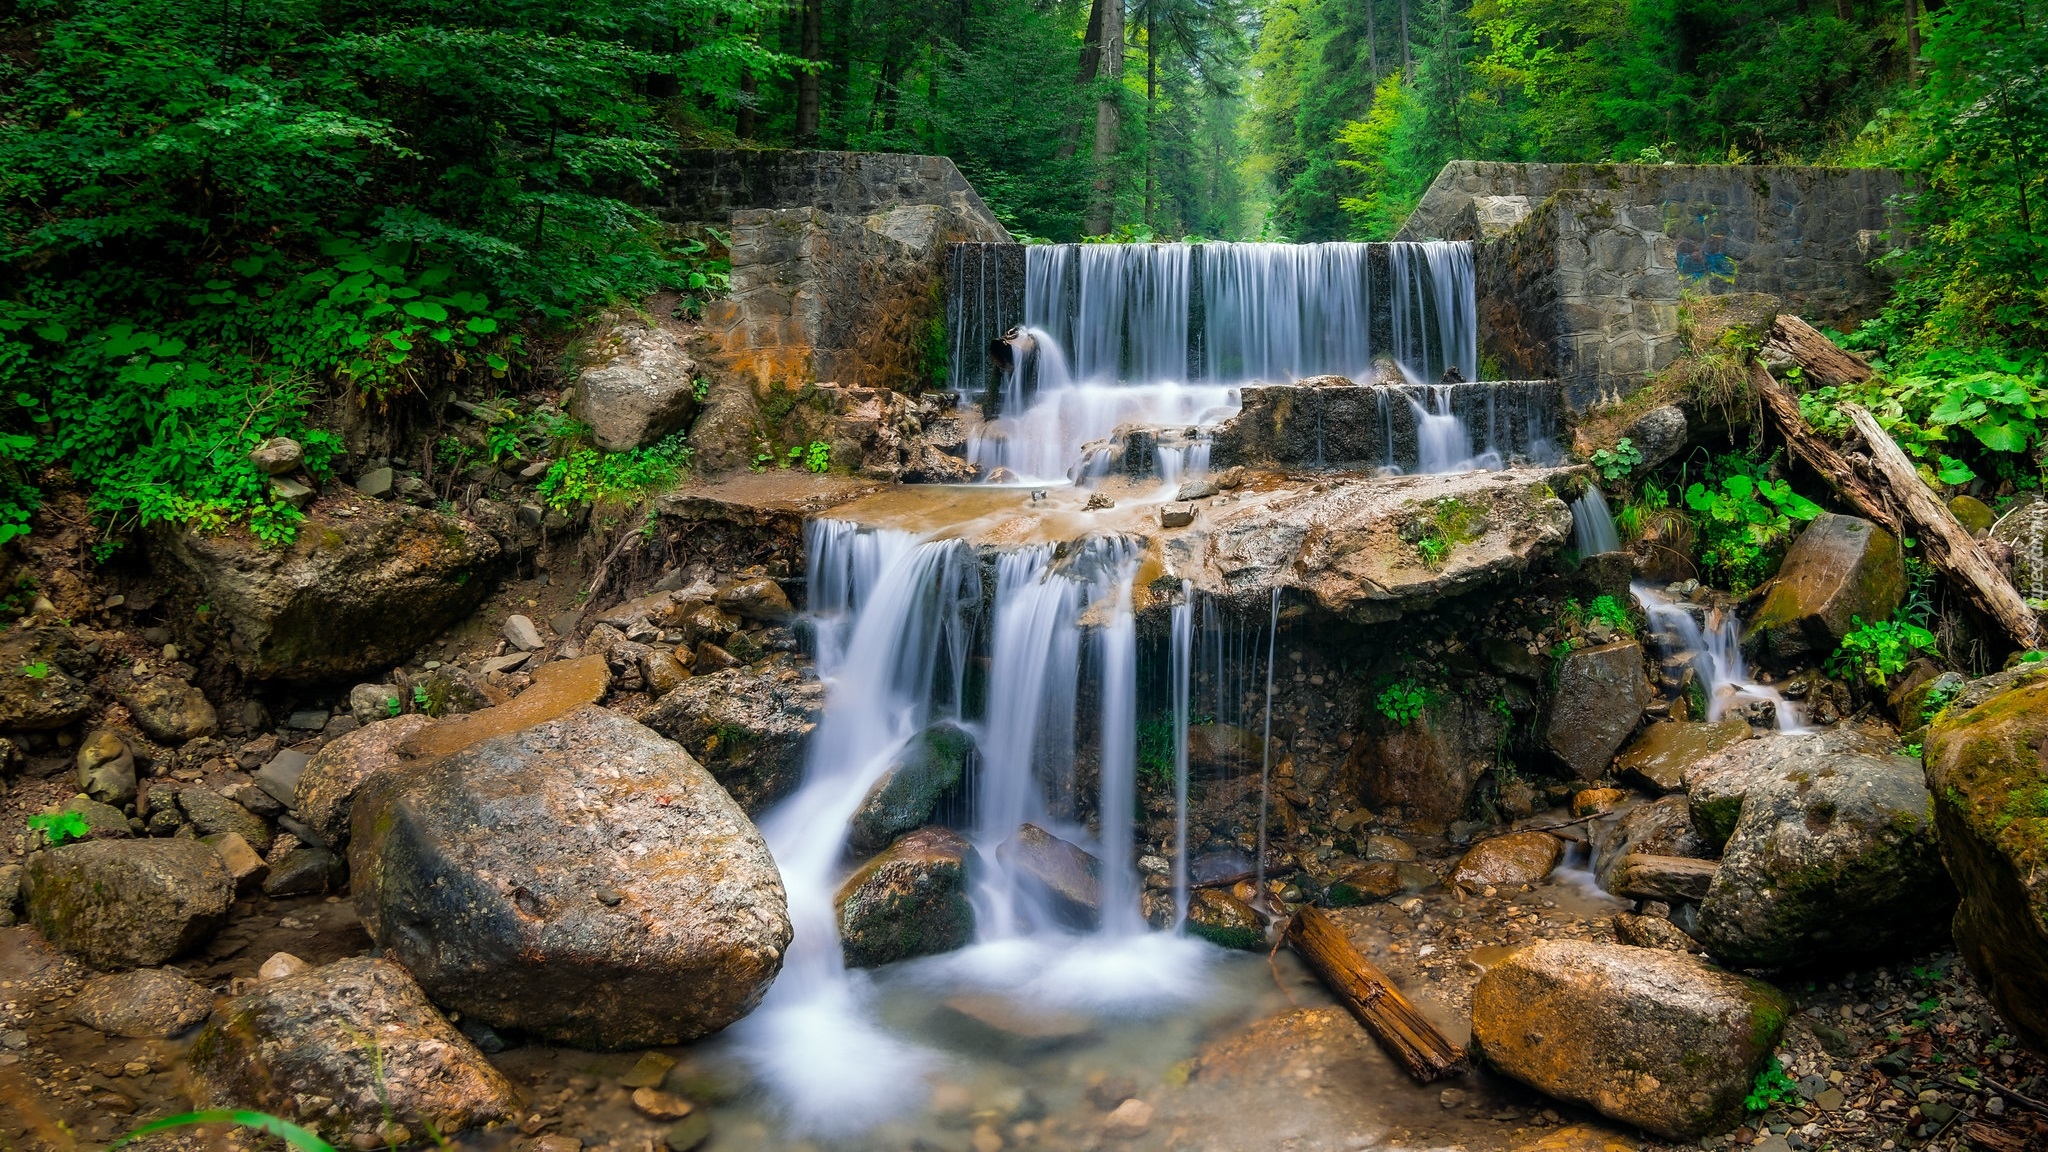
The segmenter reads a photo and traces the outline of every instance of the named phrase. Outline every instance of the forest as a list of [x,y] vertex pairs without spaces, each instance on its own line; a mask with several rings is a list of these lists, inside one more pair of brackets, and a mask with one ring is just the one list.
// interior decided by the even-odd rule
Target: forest
[[1885,411],[1937,442],[1950,381],[2010,417],[1980,465],[2037,477],[2048,293],[2040,215],[2048,209],[2048,7],[2036,0],[1833,0],[797,0],[642,0],[623,4],[442,1],[400,8],[290,0],[258,9],[139,0],[18,0],[0,20],[0,374],[11,399],[0,434],[0,537],[24,533],[52,467],[89,489],[106,550],[139,524],[246,522],[264,538],[289,539],[296,510],[272,501],[245,451],[271,434],[301,437],[316,476],[335,444],[311,414],[324,403],[399,413],[422,381],[487,380],[544,370],[532,351],[594,309],[661,289],[715,290],[722,270],[699,243],[664,234],[640,204],[678,144],[933,152],[951,157],[1014,233],[1024,239],[1387,239],[1446,159],[1896,165],[1913,177],[1916,242],[1893,256],[1898,292],[1887,312],[1843,339],[1886,364],[1893,386]]

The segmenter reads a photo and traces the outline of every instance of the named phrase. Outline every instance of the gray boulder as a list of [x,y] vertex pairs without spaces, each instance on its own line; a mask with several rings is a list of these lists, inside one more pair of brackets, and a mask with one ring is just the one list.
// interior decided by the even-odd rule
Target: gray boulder
[[434,721],[420,714],[407,714],[368,725],[323,746],[306,765],[297,780],[290,806],[326,844],[339,848],[347,843],[353,801],[363,785],[379,772],[401,764],[401,746]]
[[713,778],[682,749],[614,712],[589,705],[526,730],[485,740],[447,756],[375,775],[354,802],[349,862],[356,907],[372,938],[415,975],[435,1001],[491,1026],[532,1032],[577,1047],[608,1049],[673,1044],[717,1031],[754,1008],[779,970],[791,932],[780,876],[759,833]]
[[150,558],[160,573],[193,600],[212,606],[226,654],[248,677],[313,682],[339,680],[402,662],[442,629],[466,616],[488,593],[501,546],[488,533],[456,517],[402,504],[363,502],[350,518],[340,518],[316,504],[290,546],[272,549],[241,533],[211,534],[188,529],[163,529],[152,540]]
[[1795,772],[1814,761],[1842,753],[1888,754],[1893,745],[1888,739],[1845,726],[1827,731],[1790,735],[1776,733],[1742,741],[1696,759],[1683,769],[1682,778],[1695,829],[1710,849],[1717,852],[1733,833],[1745,798],[1753,788]]
[[1652,409],[1631,423],[1623,434],[1643,458],[1637,469],[1644,472],[1655,468],[1678,454],[1688,443],[1690,432],[1683,408],[1674,404],[1666,404]]
[[592,363],[578,375],[570,408],[571,414],[592,429],[592,440],[607,451],[625,451],[651,445],[688,424],[697,407],[694,394],[697,365],[685,352],[680,333],[630,320],[613,328],[591,342],[586,355]]
[[[443,1136],[513,1118],[519,1102],[513,1087],[460,1031],[443,1019],[405,970],[383,958],[357,957],[258,983],[251,991],[223,1005],[192,1045],[190,1091],[199,1107],[257,1109],[306,1125],[337,1143],[352,1139],[358,1146],[401,1145],[433,1133]],[[403,1132],[384,1131],[387,1120]]]
[[1672,1140],[1689,1140],[1729,1130],[1744,1117],[1744,1101],[1760,1068],[1771,1056],[1792,1004],[1769,985],[1719,970],[1680,952],[1577,941],[1542,941],[1515,952],[1485,972],[1475,988],[1472,1003],[1472,1042],[1489,1066],[1540,1091]]
[[824,697],[823,684],[803,676],[787,660],[766,661],[749,669],[727,668],[708,672],[703,648],[699,648],[695,675],[664,695],[644,720],[648,726],[685,747],[750,815],[757,814],[801,783],[808,740],[821,714]]
[[1956,895],[1942,864],[1933,822],[1933,802],[1919,764],[1908,757],[1841,753],[1805,759],[1790,771],[1749,788],[1714,879],[1699,910],[1697,939],[1716,958],[1735,967],[1776,967],[1839,958],[1863,959],[1932,942],[1939,938],[1955,906]]
[[873,853],[885,847],[896,837],[931,821],[941,802],[961,785],[974,744],[972,736],[954,722],[943,721],[924,730],[908,742],[868,792],[849,823],[849,846],[854,852]]
[[213,706],[198,688],[174,676],[166,674],[137,676],[121,672],[106,678],[117,701],[128,709],[137,726],[154,739],[170,743],[180,743],[214,733],[218,727],[218,716]]
[[1631,640],[1573,650],[1559,661],[1549,700],[1543,736],[1545,747],[1579,779],[1595,779],[1607,771],[1618,749],[1635,730],[1653,694],[1645,673],[1641,645]]
[[80,746],[76,759],[79,789],[95,801],[116,805],[125,804],[136,799],[138,783],[135,757],[126,740],[113,729],[101,728],[92,732]]
[[234,883],[216,851],[193,839],[86,840],[29,854],[24,873],[24,896],[29,918],[50,942],[103,968],[156,966],[206,941],[224,921],[234,898]]
[[267,852],[274,835],[269,823],[241,805],[205,785],[196,783],[187,785],[177,791],[177,805],[199,835],[208,836],[230,833],[238,834],[257,854]]
[[923,828],[902,837],[848,878],[835,897],[840,944],[848,967],[869,967],[921,955],[935,954],[963,947],[973,940],[975,921],[969,886],[980,859],[966,839],[947,828]]
[[84,718],[96,708],[95,696],[77,674],[84,671],[77,652],[65,636],[53,630],[39,629],[25,632],[13,629],[0,638],[0,731],[44,731],[65,727]]
[[1845,636],[1859,625],[1887,620],[1900,605],[1906,589],[1902,552],[1897,538],[1868,520],[1826,513],[1808,524],[1790,549],[1761,606],[1750,621],[1743,637],[1744,650],[1761,653],[1782,664],[1808,660],[1831,653]]
[[208,989],[176,973],[162,969],[141,969],[93,978],[82,987],[67,1012],[71,1020],[110,1035],[131,1038],[168,1038],[177,1036],[204,1020],[213,1008],[213,995]]
[[1088,928],[1099,922],[1101,912],[1100,861],[1087,851],[1035,825],[1027,823],[996,849],[997,860],[1024,882],[1024,887],[1038,897],[1058,920],[1075,927]]

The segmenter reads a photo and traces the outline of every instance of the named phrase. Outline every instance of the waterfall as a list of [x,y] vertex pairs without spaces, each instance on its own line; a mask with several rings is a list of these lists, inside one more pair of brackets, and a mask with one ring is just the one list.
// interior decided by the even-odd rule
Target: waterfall
[[1584,494],[1575,500],[1571,507],[1573,521],[1574,545],[1582,558],[1620,550],[1621,545],[1616,527],[1604,495],[1597,485],[1588,485]]
[[1326,372],[1363,378],[1369,373],[1373,356],[1368,245],[1360,243],[1307,244],[1217,243],[1202,246],[1202,285],[1205,314],[1202,364],[1206,378],[1224,380],[1291,380]]
[[1704,627],[1691,608],[1639,583],[1630,587],[1633,597],[1643,606],[1653,631],[1674,637],[1678,643],[1671,655],[1692,654],[1699,678],[1704,682],[1708,721],[1722,720],[1732,703],[1766,701],[1773,705],[1775,725],[1779,732],[1796,733],[1806,730],[1795,705],[1774,688],[1751,681],[1739,644],[1740,625],[1732,611],[1716,611],[1709,616]]

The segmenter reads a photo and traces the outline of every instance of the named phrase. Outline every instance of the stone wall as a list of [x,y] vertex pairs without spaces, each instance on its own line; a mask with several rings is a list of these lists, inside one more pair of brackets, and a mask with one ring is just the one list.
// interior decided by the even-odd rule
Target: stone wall
[[1847,327],[1877,312],[1889,295],[1889,281],[1870,264],[1904,239],[1902,176],[1894,170],[1732,166],[1511,164],[1460,161],[1444,167],[1398,238],[1474,239],[1481,308],[1482,359],[1501,375],[1558,377],[1576,409],[1621,396],[1678,356],[1678,309],[1685,296],[1765,292],[1814,322]]
[[677,225],[710,223],[729,230],[732,291],[705,309],[705,358],[730,377],[747,382],[761,395],[825,383],[915,392],[932,381],[945,360],[942,328],[944,262],[949,245],[962,241],[1008,242],[1009,236],[947,157],[829,152],[693,150],[682,153],[678,172],[665,187],[660,216]]

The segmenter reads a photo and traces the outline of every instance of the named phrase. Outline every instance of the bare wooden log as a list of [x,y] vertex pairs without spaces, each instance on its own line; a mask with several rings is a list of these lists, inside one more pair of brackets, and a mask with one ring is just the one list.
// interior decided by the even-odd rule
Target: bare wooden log
[[1826,480],[1841,497],[1866,517],[1879,524],[1896,536],[1902,532],[1901,519],[1879,489],[1874,486],[1837,451],[1814,433],[1804,419],[1792,394],[1772,377],[1761,362],[1752,362],[1750,369],[1752,385],[1766,410],[1776,422],[1793,455]]
[[1313,907],[1303,907],[1290,922],[1284,938],[1379,1043],[1417,1080],[1427,1084],[1463,1066],[1465,1051],[1447,1038],[1400,993],[1389,978],[1354,947],[1330,915]]
[[1617,894],[1642,899],[1673,901],[1702,901],[1719,866],[1717,861],[1644,854],[1628,854],[1617,863],[1611,889]]
[[1842,405],[1868,449],[1874,479],[1883,484],[1909,530],[1917,539],[1928,561],[1959,587],[1972,603],[2000,626],[2020,648],[2031,648],[2041,643],[2042,631],[2039,619],[1996,564],[1920,478],[1910,459],[1867,410],[1856,404]]
[[1774,319],[1762,349],[1763,359],[1772,362],[1791,362],[1800,366],[1805,377],[1816,385],[1825,386],[1868,380],[1874,372],[1862,358],[1838,347],[1824,335],[1797,316],[1781,314]]

